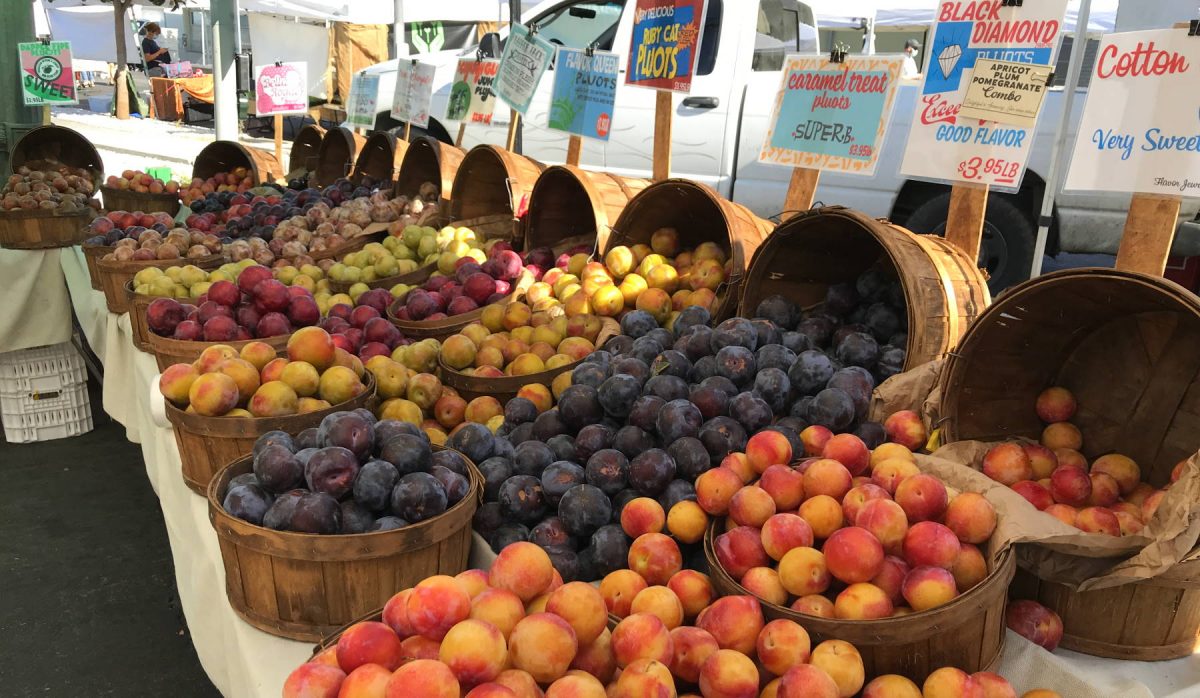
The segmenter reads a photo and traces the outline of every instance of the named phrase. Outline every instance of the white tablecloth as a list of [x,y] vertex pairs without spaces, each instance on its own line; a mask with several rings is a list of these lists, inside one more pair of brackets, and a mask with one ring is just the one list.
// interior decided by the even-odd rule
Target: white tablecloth
[[[76,298],[76,311],[86,328],[85,313],[96,327],[103,325],[104,409],[126,428],[131,440],[141,443],[148,477],[160,500],[174,560],[178,591],[194,644],[205,671],[222,694],[231,698],[267,698],[280,695],[283,682],[292,669],[310,656],[313,645],[274,637],[249,626],[234,614],[225,596],[225,578],[218,542],[207,516],[207,501],[184,486],[178,452],[171,428],[162,416],[156,381],[158,373],[154,357],[133,348],[127,315],[117,316],[106,312],[95,318],[96,296],[103,311],[103,295],[90,289]],[[1167,662],[1133,662],[1106,660],[1061,650],[1051,654],[1009,631],[1000,670],[1021,693],[1037,687],[1055,689],[1065,698],[1200,698],[1200,657],[1195,656]],[[86,283],[86,269],[81,262],[74,272],[81,270]]]
[[60,254],[70,254],[70,249],[64,251],[56,248],[45,250],[16,250],[0,249],[0,319],[0,353],[66,342],[70,340],[72,334],[71,303],[64,272],[60,260]]

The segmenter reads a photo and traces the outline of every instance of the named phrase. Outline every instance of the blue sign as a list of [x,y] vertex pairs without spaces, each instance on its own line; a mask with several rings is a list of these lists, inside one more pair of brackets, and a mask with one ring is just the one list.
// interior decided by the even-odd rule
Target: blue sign
[[581,50],[559,47],[555,69],[554,87],[548,127],[581,136],[607,141],[610,133],[618,79],[619,57],[614,53],[597,51],[590,55]]

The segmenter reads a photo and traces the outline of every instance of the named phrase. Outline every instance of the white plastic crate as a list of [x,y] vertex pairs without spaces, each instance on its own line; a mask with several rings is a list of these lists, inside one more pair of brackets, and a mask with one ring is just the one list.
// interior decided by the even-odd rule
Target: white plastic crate
[[0,415],[6,440],[11,443],[42,441],[78,435],[90,431],[93,425],[87,389],[87,376],[83,361],[70,343],[0,354]]
[[[49,377],[55,377],[61,386],[80,384],[87,382],[87,373],[84,361],[70,341],[65,343],[9,352],[0,353],[0,395],[15,396],[37,391],[32,380]],[[43,384],[42,390],[54,390],[58,388],[47,388]]]

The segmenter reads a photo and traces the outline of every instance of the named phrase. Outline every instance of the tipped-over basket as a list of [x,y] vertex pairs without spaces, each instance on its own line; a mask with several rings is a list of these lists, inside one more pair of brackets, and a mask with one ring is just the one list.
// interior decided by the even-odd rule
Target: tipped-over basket
[[449,217],[453,221],[452,225],[469,227],[488,239],[495,238],[519,240],[520,232],[519,220],[536,181],[545,167],[542,163],[496,146],[480,145],[467,152],[458,167],[452,186]]
[[623,177],[605,172],[591,172],[569,164],[548,167],[537,180],[532,191],[524,227],[524,249],[530,250],[536,247],[553,247],[561,245],[588,244],[599,250],[606,249],[608,236],[612,227],[630,200],[650,184],[649,180]]

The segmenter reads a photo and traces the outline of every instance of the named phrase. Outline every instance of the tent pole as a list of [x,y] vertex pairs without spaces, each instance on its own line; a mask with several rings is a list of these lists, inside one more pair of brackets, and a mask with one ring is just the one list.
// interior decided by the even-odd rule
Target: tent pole
[[210,10],[213,44],[214,106],[215,136],[217,140],[238,140],[238,109],[235,61],[237,18],[234,0],[212,0]]
[[1040,275],[1050,226],[1053,221],[1054,203],[1063,173],[1068,145],[1066,135],[1073,110],[1073,106],[1082,68],[1083,57],[1087,42],[1087,30],[1090,14],[1091,0],[1081,0],[1076,21],[1062,103],[1062,109],[1051,155],[1050,167],[1046,180],[1030,274],[1031,279]]
[[403,6],[404,6],[404,0],[394,0],[394,15],[393,34],[394,52],[396,58],[401,58],[409,55],[408,47],[405,37],[405,26]]

